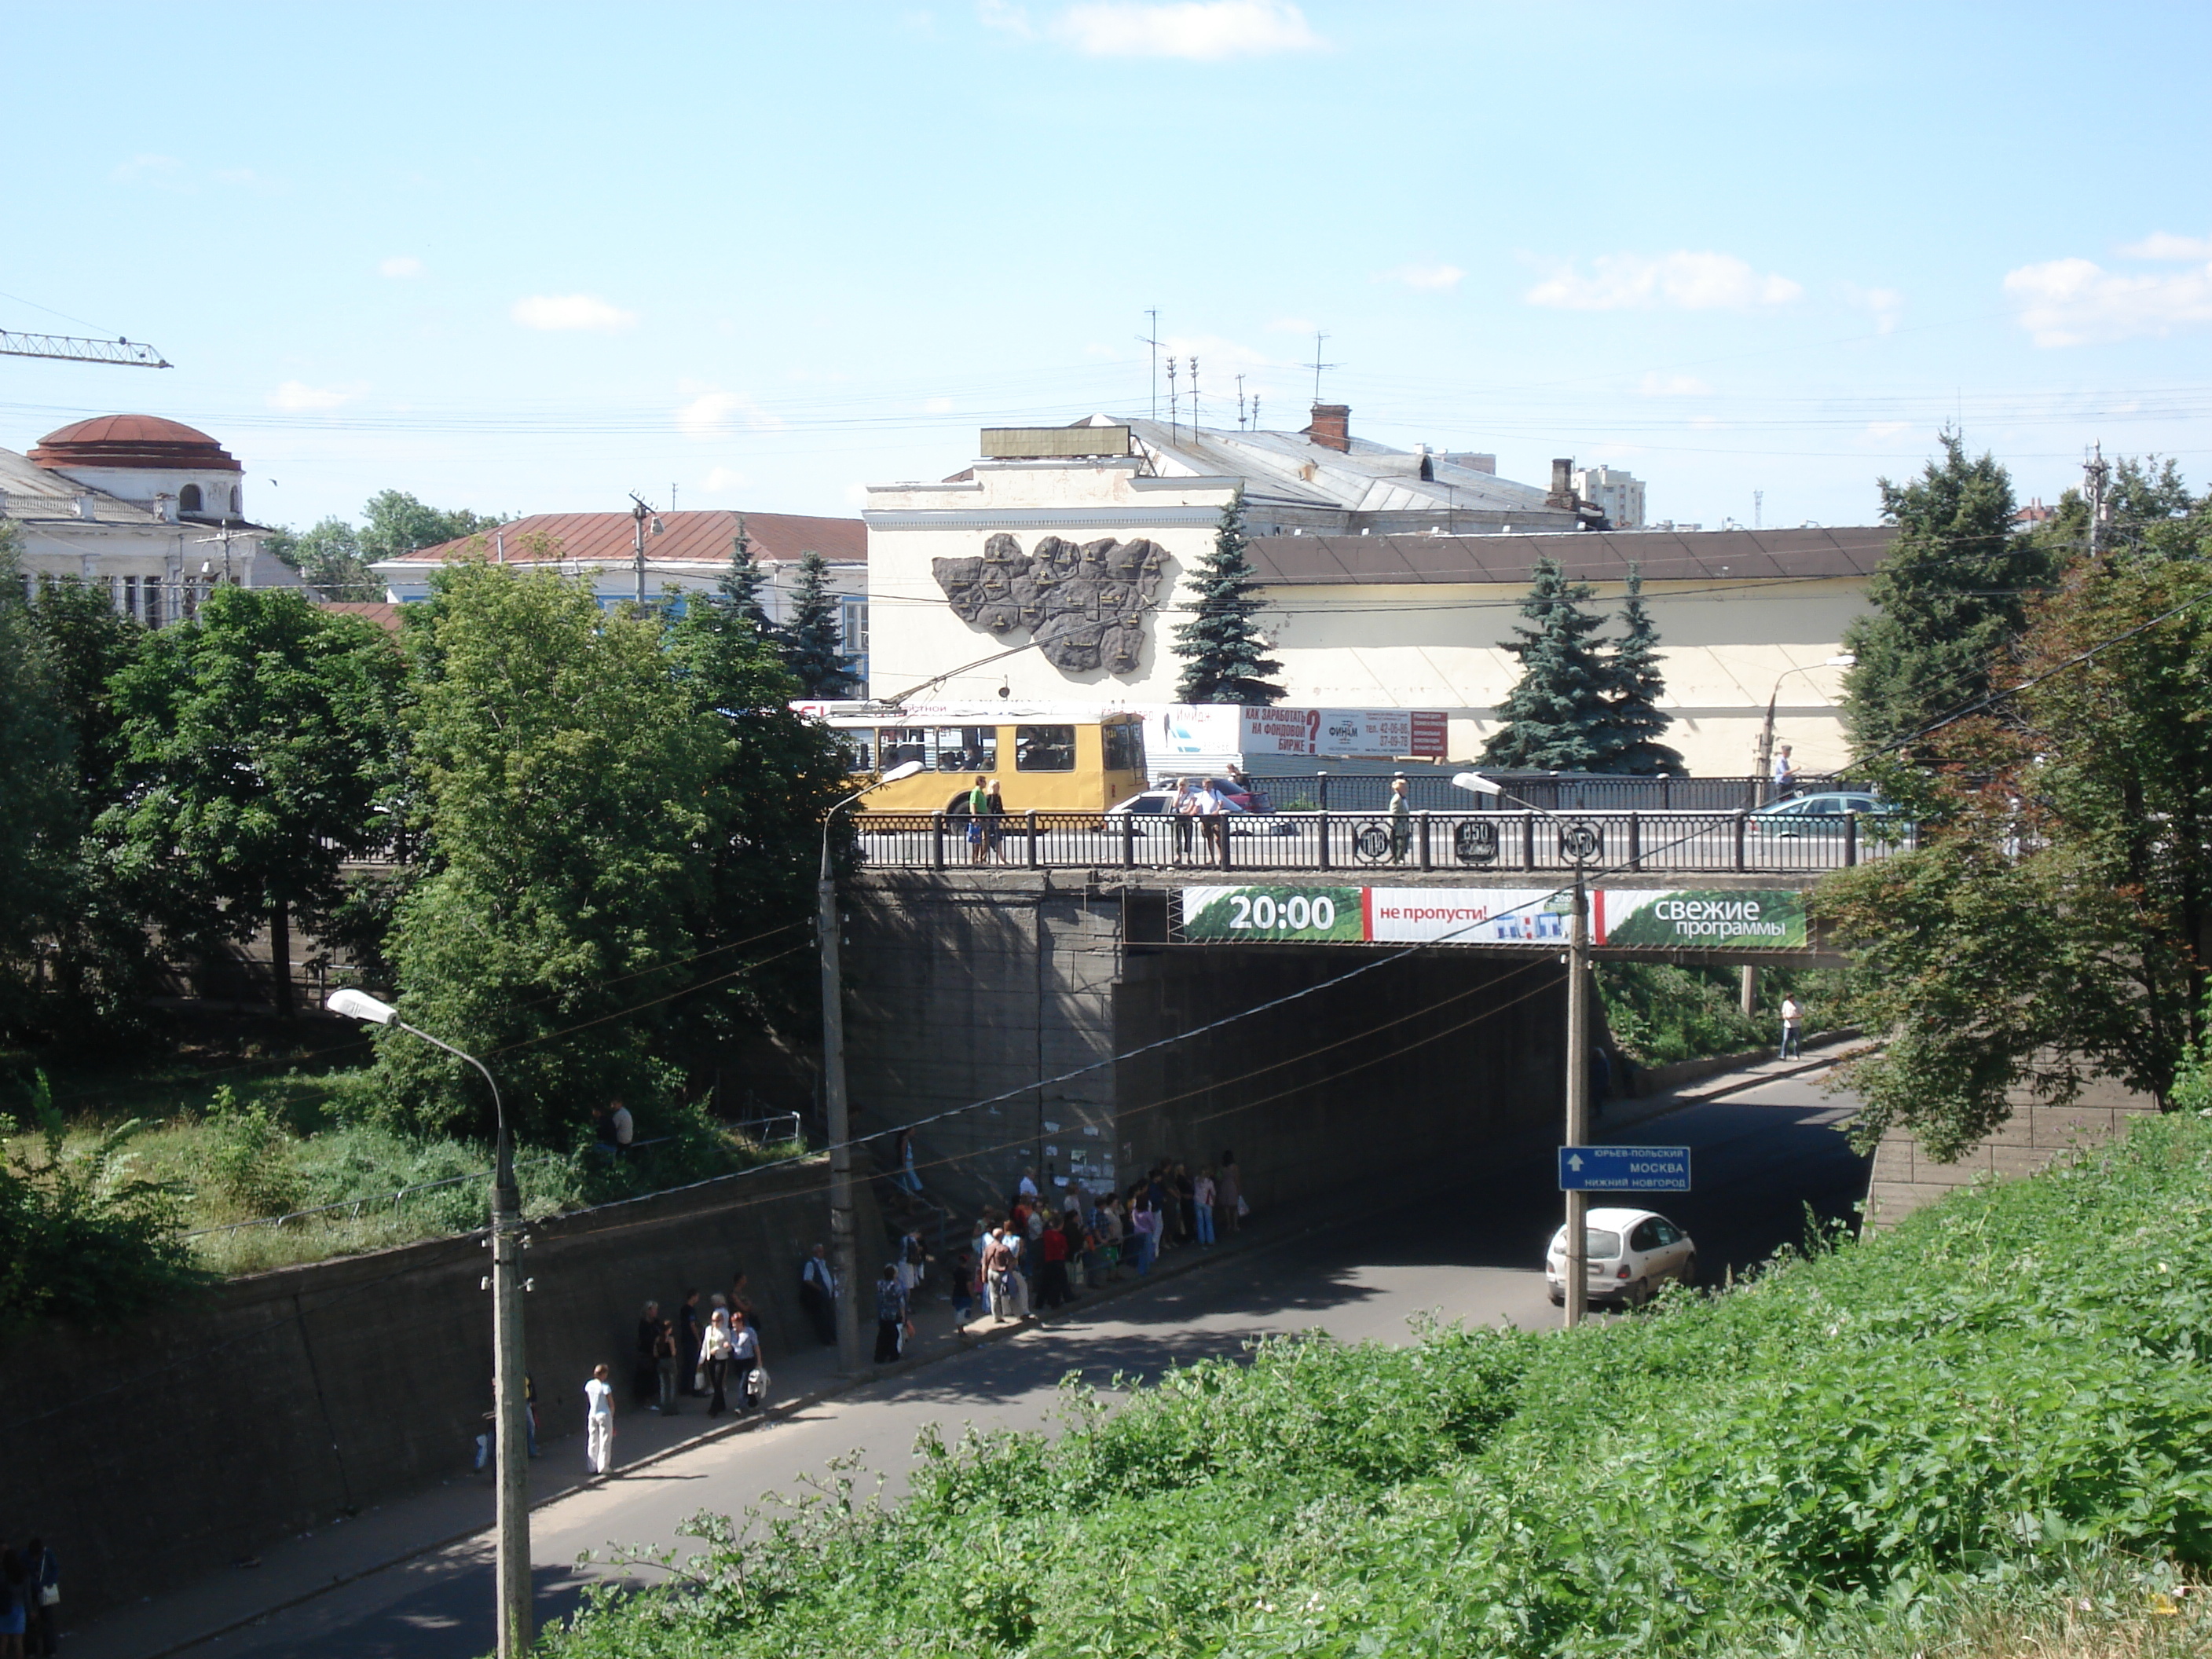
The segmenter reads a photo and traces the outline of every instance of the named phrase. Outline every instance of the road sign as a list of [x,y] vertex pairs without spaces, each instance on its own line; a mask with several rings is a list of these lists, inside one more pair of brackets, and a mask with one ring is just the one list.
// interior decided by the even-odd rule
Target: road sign
[[1561,1191],[1646,1192],[1686,1192],[1691,1190],[1691,1150],[1686,1146],[1597,1146],[1559,1147],[1559,1182]]

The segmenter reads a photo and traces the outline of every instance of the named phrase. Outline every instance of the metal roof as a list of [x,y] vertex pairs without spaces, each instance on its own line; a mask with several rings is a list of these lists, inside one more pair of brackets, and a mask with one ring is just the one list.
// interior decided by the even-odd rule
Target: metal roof
[[1551,535],[1398,536],[1279,536],[1255,538],[1249,544],[1250,557],[1263,586],[1429,584],[1528,584],[1536,557],[1559,560],[1571,580],[1620,582],[1633,562],[1646,581],[1799,580],[1865,577],[1879,564],[1899,532],[1893,526],[1757,531],[1568,532]]
[[76,505],[81,496],[94,499],[96,522],[121,526],[152,526],[167,523],[154,510],[38,466],[20,453],[0,448],[0,515],[16,520],[67,520],[80,523]]
[[[727,562],[741,520],[756,560],[766,562],[796,562],[811,550],[831,562],[866,562],[867,528],[861,520],[716,510],[684,510],[657,514],[664,531],[647,537],[647,557],[653,564],[694,562],[719,565]],[[629,512],[529,514],[487,532],[425,547],[384,563],[445,563],[478,540],[488,549],[499,544],[507,562],[530,562],[532,538],[542,538],[558,544],[558,558],[571,562],[628,562],[634,557],[634,519]]]
[[1246,479],[1248,502],[1363,512],[1560,512],[1547,507],[1547,490],[1445,460],[1440,453],[1426,456],[1431,477],[1419,476],[1424,456],[1352,437],[1348,453],[1316,443],[1301,433],[1174,427],[1152,420],[1132,419],[1126,422],[1163,471],[1206,477],[1239,477]]

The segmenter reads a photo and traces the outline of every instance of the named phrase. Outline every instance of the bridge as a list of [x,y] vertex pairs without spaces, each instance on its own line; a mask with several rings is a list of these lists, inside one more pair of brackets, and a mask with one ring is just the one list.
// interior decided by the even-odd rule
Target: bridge
[[968,1206],[1007,1193],[1025,1166],[1044,1182],[1125,1182],[1162,1157],[1197,1165],[1234,1146],[1250,1186],[1277,1205],[1413,1164],[1479,1160],[1521,1139],[1554,1133],[1562,1094],[1565,976],[1562,951],[1577,850],[1607,861],[1584,865],[1597,955],[1629,959],[1806,966],[1835,963],[1805,914],[1804,892],[1826,870],[1893,850],[1869,836],[1764,840],[1738,813],[1594,815],[1595,846],[1542,816],[1416,814],[1398,855],[1387,819],[1298,814],[1288,835],[1257,817],[1207,850],[1201,830],[1182,866],[1172,823],[1043,813],[1006,817],[1005,864],[969,865],[964,819],[931,814],[863,825],[864,869],[844,884],[848,1066],[859,1131],[917,1122],[917,1149],[938,1194]]
[[1911,826],[1852,813],[1826,817],[1778,817],[1747,811],[1418,811],[1397,821],[1382,812],[1308,811],[1197,818],[1121,812],[1014,811],[980,820],[954,813],[863,813],[856,819],[861,859],[872,867],[940,870],[1006,865],[1031,870],[1158,870],[1196,866],[1255,872],[1438,871],[1571,875],[1578,868],[1628,874],[1777,874],[1802,884],[1825,872],[1886,856],[1914,844]]

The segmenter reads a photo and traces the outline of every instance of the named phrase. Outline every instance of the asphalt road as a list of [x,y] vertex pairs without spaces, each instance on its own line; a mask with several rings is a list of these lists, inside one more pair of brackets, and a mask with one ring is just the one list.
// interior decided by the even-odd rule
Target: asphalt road
[[[1049,1424],[1060,1378],[1073,1371],[1103,1387],[1117,1373],[1151,1374],[1176,1361],[1235,1352],[1253,1335],[1319,1328],[1344,1340],[1406,1341],[1413,1316],[1541,1326],[1553,1322],[1539,1258],[1559,1212],[1551,1155],[1516,1164],[1470,1170],[1462,1185],[1425,1200],[1245,1254],[1010,1341],[985,1346],[816,1407],[761,1431],[723,1438],[547,1505],[532,1517],[541,1625],[573,1608],[586,1577],[570,1565],[580,1553],[617,1545],[683,1547],[676,1528],[702,1509],[734,1514],[821,1474],[830,1459],[848,1453],[896,1486],[923,1425],[1036,1428]],[[1657,1206],[1692,1234],[1709,1283],[1731,1265],[1740,1271],[1804,1237],[1806,1205],[1825,1218],[1847,1217],[1865,1190],[1866,1166],[1836,1131],[1849,1102],[1822,1094],[1817,1074],[1760,1085],[1723,1102],[1686,1108],[1607,1139],[1692,1146],[1697,1190]],[[191,1653],[333,1659],[467,1659],[495,1646],[488,1536],[380,1571],[191,1650]]]

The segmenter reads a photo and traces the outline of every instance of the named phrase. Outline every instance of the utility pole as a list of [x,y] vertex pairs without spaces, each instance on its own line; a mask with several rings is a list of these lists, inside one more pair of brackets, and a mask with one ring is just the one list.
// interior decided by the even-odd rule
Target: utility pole
[[[1566,1045],[1565,1144],[1571,1146],[1588,1146],[1589,1107],[1589,1050],[1588,990],[1589,974],[1589,908],[1584,872],[1577,867],[1570,939]],[[1587,1313],[1587,1194],[1579,1189],[1567,1192],[1565,1212],[1565,1272],[1564,1324],[1570,1328],[1580,1324]]]
[[1239,431],[1244,430],[1246,427],[1246,399],[1243,389],[1244,376],[1240,374],[1235,376],[1238,390],[1237,402]]
[[2088,551],[2092,559],[2097,558],[2100,551],[2105,511],[2105,501],[2111,468],[2101,458],[2101,444],[2100,441],[2093,448],[2092,457],[2084,465],[2084,492],[2087,501],[2089,513]]
[[1178,365],[1176,357],[1170,354],[1167,365],[1170,397],[1170,404],[1171,442],[1176,436],[1178,419],[1177,386]]
[[840,1372],[856,1375],[861,1366],[857,1285],[857,1245],[853,1189],[850,1116],[847,1091],[839,945],[841,931],[836,889],[830,860],[829,820],[825,819],[817,892],[817,917],[823,1006],[824,1103],[830,1166],[830,1261],[837,1282],[834,1308]]
[[529,1524],[526,1373],[520,1299],[524,1287],[519,1259],[523,1243],[521,1206],[514,1170],[511,1141],[502,1125],[498,1142],[492,1208],[493,1290],[495,1318],[495,1402],[497,1413],[496,1455],[497,1571],[499,1606],[499,1659],[526,1659],[533,1644],[532,1583]]
[[1195,440],[1200,426],[1199,383],[1199,370],[1198,361],[1194,355],[1188,358],[1188,370],[1190,380],[1190,396],[1193,415],[1193,434]]
[[635,602],[641,608],[646,600],[646,574],[645,540],[647,520],[652,515],[648,505],[633,494],[633,508],[635,556]]
[[1151,349],[1151,417],[1156,423],[1158,416],[1158,398],[1159,371],[1158,351],[1161,343],[1158,338],[1158,308],[1150,308],[1146,313],[1149,321],[1148,335],[1139,337],[1140,343],[1146,343]]

